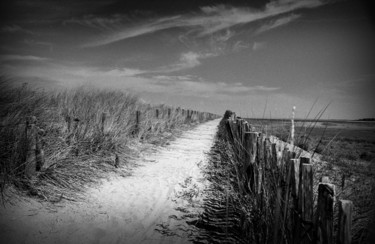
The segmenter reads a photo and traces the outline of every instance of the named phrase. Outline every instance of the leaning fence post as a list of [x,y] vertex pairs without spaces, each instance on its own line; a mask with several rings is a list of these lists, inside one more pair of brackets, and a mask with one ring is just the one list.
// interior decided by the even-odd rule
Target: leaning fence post
[[318,202],[316,214],[315,225],[315,243],[332,244],[333,242],[333,213],[334,203],[335,187],[333,184],[325,183],[320,183],[318,189]]
[[350,244],[351,242],[351,237],[352,219],[352,215],[353,205],[352,201],[346,200],[339,200],[339,218],[337,240],[337,244]]

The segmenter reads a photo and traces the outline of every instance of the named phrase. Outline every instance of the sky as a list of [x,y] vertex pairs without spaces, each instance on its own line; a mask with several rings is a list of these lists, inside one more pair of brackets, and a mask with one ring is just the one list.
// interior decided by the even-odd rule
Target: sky
[[130,1],[108,0],[14,0],[1,3],[0,32],[0,73],[11,78],[14,83],[27,82],[30,86],[46,89],[58,89],[86,85],[100,88],[120,90],[137,94],[146,102],[159,103],[222,114],[229,108],[244,117],[269,118],[290,118],[292,107],[296,105],[296,117],[305,118],[308,114],[311,119],[328,105],[323,117],[327,119],[355,119],[375,117],[375,69],[375,23],[372,6],[365,1],[353,0],[282,0],[264,1],[260,0],[246,1],[242,0],[220,1],[209,0],[149,1],[144,0]]

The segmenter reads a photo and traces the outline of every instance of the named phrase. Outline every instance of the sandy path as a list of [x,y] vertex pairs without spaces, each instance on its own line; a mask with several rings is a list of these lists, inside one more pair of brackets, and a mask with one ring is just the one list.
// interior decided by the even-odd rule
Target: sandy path
[[205,152],[208,152],[213,142],[219,120],[215,120],[199,125],[195,129],[186,132],[167,147],[163,148],[156,152],[146,156],[139,162],[140,167],[136,168],[132,176],[124,178],[114,177],[102,184],[97,188],[89,189],[87,201],[78,203],[65,202],[63,207],[55,208],[48,208],[48,205],[39,203],[35,200],[23,201],[14,206],[0,207],[0,243],[188,243],[187,237],[171,236],[166,236],[155,230],[162,224],[171,228],[176,224],[171,216],[180,216],[180,212],[174,209],[178,207],[187,207],[184,199],[176,197],[187,185],[192,186],[199,191],[206,183],[197,164],[205,162]]

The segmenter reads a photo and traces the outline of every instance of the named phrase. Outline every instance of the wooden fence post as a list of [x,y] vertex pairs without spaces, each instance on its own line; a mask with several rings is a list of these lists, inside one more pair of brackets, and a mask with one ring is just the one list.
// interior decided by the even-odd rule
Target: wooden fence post
[[31,179],[35,177],[36,175],[36,145],[37,129],[35,124],[36,122],[36,116],[32,116],[27,118],[26,122],[25,135],[27,148],[26,146],[26,156],[25,169],[24,173],[26,178]]
[[[298,204],[298,208],[300,215],[300,220],[301,233],[300,231],[301,239],[301,243],[312,243],[313,239],[313,173],[312,164],[305,163],[301,163],[301,174],[299,190]],[[305,159],[301,158],[301,162],[309,162],[308,158]]]
[[271,143],[271,169],[276,172],[277,172],[278,164],[278,158],[277,154],[278,154],[276,146],[276,143]]
[[171,110],[172,109],[168,108],[168,119],[170,119],[171,115]]
[[291,194],[293,198],[292,216],[293,243],[299,243],[300,239],[299,238],[299,221],[298,200],[299,196],[300,178],[300,159],[292,159],[291,170]]
[[136,117],[134,134],[137,135],[139,133],[140,127],[140,112],[138,109],[136,112]]
[[265,159],[264,150],[264,135],[261,133],[260,132],[257,142],[257,151],[258,175],[257,184],[258,190],[258,194],[261,194],[263,181],[264,167],[264,157]]
[[66,124],[67,122],[67,128],[69,134],[71,130],[71,116],[67,115],[65,118]]
[[155,111],[155,116],[157,120],[159,117],[159,110],[157,108]]
[[43,143],[42,136],[44,136],[44,130],[37,128],[36,139],[36,171],[40,171],[44,165],[45,163],[45,156],[43,147]]
[[225,122],[226,129],[229,141],[233,144],[234,142],[234,136],[231,129],[231,125],[232,121],[229,119],[228,118]]
[[101,118],[101,133],[104,134],[104,125],[106,117],[106,113],[103,112]]
[[75,135],[77,133],[79,121],[80,121],[79,118],[74,118],[73,123],[73,129],[72,133]]
[[243,145],[243,138],[244,134],[242,124],[243,120],[241,119],[237,119],[236,121],[237,125],[237,129],[239,137],[239,144],[242,145]]
[[346,200],[339,200],[339,219],[338,228],[337,239],[337,244],[350,244],[351,242],[351,238],[352,218],[353,205],[352,201]]
[[256,153],[257,137],[257,133],[249,132],[245,132],[244,135],[244,141],[243,145],[244,149],[244,162],[243,160],[244,169],[243,169],[247,176],[247,182],[248,188],[251,192],[255,192],[256,190],[255,185],[256,187],[256,179],[257,173],[256,175],[255,161]]
[[334,203],[335,187],[333,184],[325,183],[320,183],[318,187],[318,202],[316,214],[315,225],[315,239],[314,243],[331,244],[333,243],[333,213]]
[[296,201],[298,198],[299,189],[300,171],[300,159],[292,159],[292,163],[293,162],[291,166],[292,166],[292,195],[295,199]]
[[283,199],[284,203],[283,215],[283,223],[282,221],[283,226],[281,236],[284,237],[285,229],[289,226],[287,221],[290,221],[288,217],[289,201],[290,203],[289,198],[291,190],[292,177],[294,176],[294,169],[293,165],[295,164],[293,161],[297,159],[289,159],[289,157],[287,157],[288,161],[285,162],[286,168],[285,186],[285,190]]
[[273,243],[275,244],[280,243],[280,238],[279,234],[281,225],[281,207],[282,203],[281,199],[282,195],[282,187],[278,185],[276,195],[277,195],[275,204],[274,217],[274,224],[273,229],[274,233],[273,234]]
[[272,160],[273,162],[272,154],[271,143],[269,138],[265,138],[264,143],[264,156],[265,168],[270,170],[273,163]]

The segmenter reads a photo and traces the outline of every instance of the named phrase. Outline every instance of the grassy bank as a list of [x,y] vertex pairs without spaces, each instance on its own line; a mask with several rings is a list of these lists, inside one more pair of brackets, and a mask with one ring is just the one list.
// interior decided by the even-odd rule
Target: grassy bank
[[[63,91],[49,92],[34,90],[25,85],[18,87],[11,87],[11,82],[1,77],[0,90],[0,116],[1,120],[0,131],[0,169],[1,191],[4,195],[8,186],[15,186],[29,194],[34,195],[49,201],[58,201],[64,198],[74,200],[85,187],[103,177],[109,172],[115,171],[125,176],[129,174],[131,167],[130,162],[143,150],[149,145],[162,145],[182,130],[201,122],[216,117],[211,114],[194,112],[162,105],[151,105],[143,102],[135,96],[119,91],[100,90],[84,87]],[[27,165],[29,137],[25,136],[27,125],[27,121],[31,118],[35,118],[40,141],[36,148],[42,147],[44,152],[44,161],[34,177],[26,177],[25,172]]]

